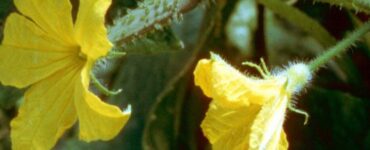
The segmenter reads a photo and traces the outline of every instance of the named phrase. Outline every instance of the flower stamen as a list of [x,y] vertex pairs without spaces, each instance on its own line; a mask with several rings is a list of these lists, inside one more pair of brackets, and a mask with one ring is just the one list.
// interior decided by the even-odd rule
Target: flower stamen
[[307,112],[300,109],[295,108],[293,104],[290,102],[288,102],[288,109],[293,112],[298,114],[303,115],[305,116],[304,125],[306,125],[308,121],[309,117],[309,114]]
[[261,61],[261,65],[256,65],[258,64],[252,63],[247,61],[242,63],[242,65],[245,65],[256,69],[261,75],[264,79],[265,79],[271,76],[270,72],[269,72],[265,63],[262,57],[260,60]]
[[266,73],[269,77],[271,74],[268,69],[266,64],[263,58],[261,56],[260,61],[261,61],[261,65],[265,73]]

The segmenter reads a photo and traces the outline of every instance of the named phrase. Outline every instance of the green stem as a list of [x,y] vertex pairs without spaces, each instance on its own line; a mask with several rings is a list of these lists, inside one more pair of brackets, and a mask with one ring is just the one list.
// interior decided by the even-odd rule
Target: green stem
[[344,52],[352,45],[353,45],[356,40],[365,34],[370,30],[370,22],[366,22],[368,23],[363,24],[360,28],[356,30],[346,38],[345,38],[336,45],[325,52],[315,59],[313,60],[309,63],[309,67],[312,72],[314,72],[316,71],[334,57],[337,56],[343,52]]
[[98,89],[100,91],[105,95],[110,96],[119,94],[119,93],[123,90],[119,89],[115,91],[111,91],[102,85],[93,73],[90,73],[90,74],[92,81],[92,82]]

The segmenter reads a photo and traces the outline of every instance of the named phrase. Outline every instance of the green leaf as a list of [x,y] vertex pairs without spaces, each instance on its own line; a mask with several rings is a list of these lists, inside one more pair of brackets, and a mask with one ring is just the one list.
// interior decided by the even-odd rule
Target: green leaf
[[150,150],[151,149],[159,149],[163,150],[176,149],[179,143],[178,139],[180,134],[179,130],[180,130],[181,121],[183,105],[186,99],[186,93],[187,83],[191,82],[189,76],[187,76],[178,83],[179,84],[174,85],[174,89],[160,100],[158,100],[154,104],[152,108],[153,112],[150,112],[144,129],[143,140],[142,142],[144,149]]
[[0,20],[4,20],[4,19],[8,14],[10,10],[12,5],[12,1],[10,0],[1,0],[0,3]]
[[[112,98],[112,102],[121,106],[127,105],[128,103],[132,105],[133,112],[131,118],[132,118],[123,133],[122,137],[117,137],[123,140],[123,145],[127,145],[127,149],[141,149],[141,140],[143,133],[145,123],[147,118],[153,115],[150,110],[151,110],[155,102],[162,99],[156,99],[159,95],[166,87],[170,80],[180,72],[191,57],[191,52],[181,51],[183,52],[171,53],[159,53],[152,55],[128,55],[123,66],[122,66],[118,75],[115,81],[116,85],[114,87],[123,89],[122,94]],[[134,143],[132,145],[128,143]]]
[[12,1],[10,0],[1,0],[0,3],[0,41],[2,41],[3,32],[1,31],[3,31],[3,27],[4,23],[5,23],[6,17],[9,13],[11,9],[12,3]]
[[0,84],[0,108],[3,109],[9,109],[13,107],[17,104],[22,97],[23,91],[12,87],[8,87],[2,86]]
[[330,47],[336,43],[336,39],[324,28],[316,21],[311,18],[307,15],[298,9],[288,5],[281,1],[277,0],[257,0],[257,2],[265,6],[273,12],[287,20],[294,25],[300,28],[309,34],[317,40],[321,44],[326,48]]
[[[299,101],[303,107],[311,116],[308,124],[304,127],[290,127],[286,128],[290,139],[296,139],[289,142],[290,149],[364,149],[365,139],[366,134],[369,130],[368,114],[367,109],[369,109],[369,104],[368,100],[357,97],[342,91],[326,89],[317,87],[308,89],[306,96]],[[303,118],[292,113],[288,113],[288,118],[294,118],[295,116]],[[288,120],[287,124],[291,123],[298,124]],[[305,138],[300,138],[303,134]],[[330,141],[330,143],[326,142]],[[301,143],[306,142],[308,143]]]
[[62,144],[56,146],[56,149],[67,150],[108,150],[109,148],[109,146],[105,144],[103,143],[105,142],[93,142],[89,143],[80,141],[78,138],[78,137],[72,137],[65,139]]

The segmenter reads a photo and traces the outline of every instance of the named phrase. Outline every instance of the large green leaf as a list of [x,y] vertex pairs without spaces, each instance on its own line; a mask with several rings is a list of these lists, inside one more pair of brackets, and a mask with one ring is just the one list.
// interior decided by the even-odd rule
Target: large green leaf
[[366,133],[370,131],[369,128],[370,123],[368,120],[369,101],[367,100],[356,97],[348,93],[336,90],[325,89],[323,88],[314,87],[308,89],[305,98],[298,100],[299,106],[303,107],[311,116],[308,125],[304,126],[295,118],[302,118],[298,120],[303,120],[302,116],[292,113],[288,113],[288,119],[286,122],[286,129],[288,133],[288,138],[290,142],[290,148],[295,149],[364,149],[366,143],[365,142]]

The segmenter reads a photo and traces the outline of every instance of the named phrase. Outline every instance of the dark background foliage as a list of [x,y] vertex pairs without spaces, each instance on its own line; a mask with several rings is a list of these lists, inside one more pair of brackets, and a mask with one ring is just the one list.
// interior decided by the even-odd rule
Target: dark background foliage
[[[209,52],[213,51],[220,54],[229,62],[242,71],[259,76],[253,69],[240,65],[245,60],[257,62],[261,56],[268,62],[268,66],[272,68],[285,66],[297,60],[308,61],[331,46],[329,41],[322,41],[312,34],[316,28],[311,31],[306,30],[293,21],[264,5],[244,5],[241,10],[242,15],[246,9],[255,9],[256,14],[249,20],[240,18],[233,21],[233,17],[238,16],[235,12],[242,4],[238,1],[217,0],[211,1],[183,0],[192,4],[188,9],[183,9],[181,20],[163,18],[145,30],[127,39],[124,44],[120,43],[116,48],[127,53],[124,57],[113,59],[108,59],[95,67],[95,72],[101,81],[112,89],[122,88],[123,92],[115,96],[109,97],[100,95],[103,99],[124,109],[130,104],[132,108],[132,116],[120,135],[108,142],[95,142],[87,143],[78,140],[78,127],[76,126],[66,133],[55,148],[60,149],[107,149],[111,150],[126,149],[134,150],[145,149],[182,149],[187,150],[210,149],[210,145],[204,136],[199,126],[206,112],[210,99],[204,96],[199,87],[194,86],[192,70],[199,59],[209,57]],[[307,125],[303,125],[304,117],[288,111],[284,125],[291,149],[370,149],[370,39],[368,34],[361,42],[357,42],[355,46],[315,74],[314,78],[306,89],[294,98],[297,107],[306,111],[310,114],[310,119]],[[351,31],[359,26],[359,22],[369,20],[368,10],[365,6],[358,10],[324,3],[314,3],[309,0],[300,0],[288,6],[301,11],[320,24],[333,38],[332,44],[341,39]],[[15,117],[24,89],[0,86],[0,149],[10,149],[10,131],[9,122]],[[116,26],[115,21],[127,15],[127,10],[138,8],[141,1],[131,0],[114,0],[107,17],[107,26]],[[16,10],[11,0],[0,0],[0,30],[2,31],[6,16],[11,12]],[[233,34],[235,28],[247,32],[242,34]],[[92,90],[100,94],[93,86]]]

